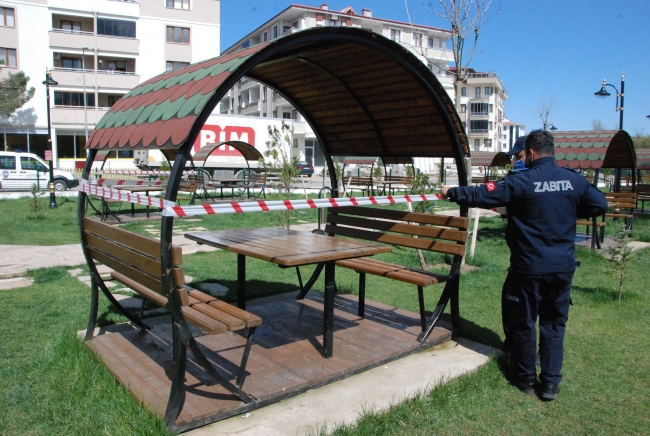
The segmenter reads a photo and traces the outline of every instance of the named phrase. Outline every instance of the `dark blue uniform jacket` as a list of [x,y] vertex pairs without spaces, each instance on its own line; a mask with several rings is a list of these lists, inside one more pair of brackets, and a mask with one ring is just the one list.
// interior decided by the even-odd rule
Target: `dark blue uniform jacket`
[[586,218],[602,214],[607,210],[607,203],[604,195],[590,184],[585,177],[570,169],[558,167],[553,157],[543,157],[532,162],[528,170],[514,173],[499,181],[476,187],[461,187],[451,188],[448,192],[449,198],[457,203],[471,207],[488,208],[507,206],[508,222],[506,230],[506,240],[511,252],[510,265],[513,272],[523,274],[536,275],[571,272],[575,271],[575,248],[576,218]]

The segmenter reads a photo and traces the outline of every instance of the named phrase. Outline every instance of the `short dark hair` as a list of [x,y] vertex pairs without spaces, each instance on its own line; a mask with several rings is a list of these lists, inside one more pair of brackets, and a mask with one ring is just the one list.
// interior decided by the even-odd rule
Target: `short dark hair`
[[553,137],[548,131],[539,129],[540,130],[534,130],[529,133],[525,143],[525,150],[533,149],[541,156],[554,156],[554,142]]

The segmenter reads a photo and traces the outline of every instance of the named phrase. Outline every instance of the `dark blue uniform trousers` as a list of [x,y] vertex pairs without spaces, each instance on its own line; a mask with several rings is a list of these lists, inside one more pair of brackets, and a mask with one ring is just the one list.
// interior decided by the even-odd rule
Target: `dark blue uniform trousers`
[[560,384],[563,358],[563,341],[570,303],[570,293],[574,272],[533,276],[509,272],[506,282],[507,290],[505,297],[505,311],[509,328],[513,343],[516,371],[519,381],[533,381],[536,376],[535,360],[537,351],[536,322],[538,318],[540,335],[539,348],[541,368],[540,382]]

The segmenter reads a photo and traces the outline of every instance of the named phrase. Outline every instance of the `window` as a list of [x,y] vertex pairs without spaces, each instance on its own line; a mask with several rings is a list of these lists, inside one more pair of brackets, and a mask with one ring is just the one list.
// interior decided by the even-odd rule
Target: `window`
[[189,63],[187,62],[171,61],[167,61],[166,64],[166,71],[169,71],[189,66]]
[[480,149],[480,139],[475,139],[474,147],[474,151],[479,151]]
[[274,26],[272,30],[273,38],[274,39],[276,39],[278,36],[278,27],[276,26]]
[[126,72],[127,70],[126,61],[110,60],[106,60],[107,66],[107,70],[111,71],[115,71]]
[[[61,106],[84,107],[84,95],[82,92],[56,91],[54,91],[54,106]],[[95,107],[95,93],[86,93],[87,99],[87,107]]]
[[471,103],[470,106],[471,115],[487,116],[488,114],[488,104],[486,103]]
[[21,168],[24,170],[37,170],[44,171],[45,169],[43,165],[40,161],[35,159],[31,157],[21,156],[20,159],[21,164]]
[[492,95],[493,93],[493,87],[485,87],[485,95]]
[[14,9],[10,8],[0,7],[0,27],[15,27],[15,22]]
[[15,156],[0,156],[0,169],[4,169],[15,170],[16,168],[16,161]]
[[97,31],[98,35],[117,36],[119,37],[136,38],[136,25],[134,21],[115,20],[111,19],[97,18]]
[[428,38],[427,43],[427,45],[429,48],[433,48],[434,46],[434,38]]
[[169,8],[180,9],[189,10],[190,8],[190,0],[166,0],[166,7]]
[[413,38],[413,46],[421,47],[422,45],[422,41],[423,35],[420,33],[414,33],[412,34]]
[[490,139],[485,139],[485,147],[490,148],[492,148],[492,140]]
[[476,87],[475,90],[475,98],[481,98],[481,89],[480,87]]
[[467,87],[462,87],[461,90],[461,96],[465,96],[467,95],[466,88]]
[[268,39],[268,34],[267,32],[263,32],[262,37],[262,42],[266,42]]
[[16,50],[14,49],[4,48],[0,47],[0,63],[6,66],[13,67],[17,67],[17,63]]
[[283,117],[281,118],[286,119],[291,119],[292,117],[291,118],[291,113],[283,112]]
[[169,26],[167,28],[167,42],[176,43],[189,44],[190,40],[190,28],[173,27]]
[[77,69],[81,69],[82,67],[82,59],[80,58],[71,58],[66,57],[62,58],[62,67],[64,68]]
[[66,31],[75,32],[80,32],[81,30],[81,23],[77,21],[61,20],[61,29]]
[[489,106],[489,112],[492,113],[493,113],[494,106],[495,105],[491,104]]
[[471,120],[470,123],[470,133],[488,133],[488,121],[486,120]]
[[390,39],[397,42],[401,42],[401,31],[396,29],[390,29]]
[[460,111],[461,113],[465,113],[466,111],[466,104],[461,104],[461,108]]
[[493,130],[493,123],[491,120],[489,123],[489,130]]

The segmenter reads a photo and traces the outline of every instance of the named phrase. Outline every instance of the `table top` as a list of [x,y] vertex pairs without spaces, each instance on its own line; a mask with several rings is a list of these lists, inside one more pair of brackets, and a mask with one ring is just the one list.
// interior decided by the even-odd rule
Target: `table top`
[[351,240],[280,228],[263,228],[259,229],[229,230],[210,232],[198,232],[186,233],[185,237],[203,244],[209,245],[247,256],[275,263],[282,267],[293,267],[335,260],[339,260],[373,255],[392,251],[391,246],[375,244],[368,242]]
[[158,185],[154,186],[136,185],[122,185],[120,186],[114,186],[115,189],[128,191],[133,192],[141,192],[158,191],[162,191],[166,190],[166,186]]

